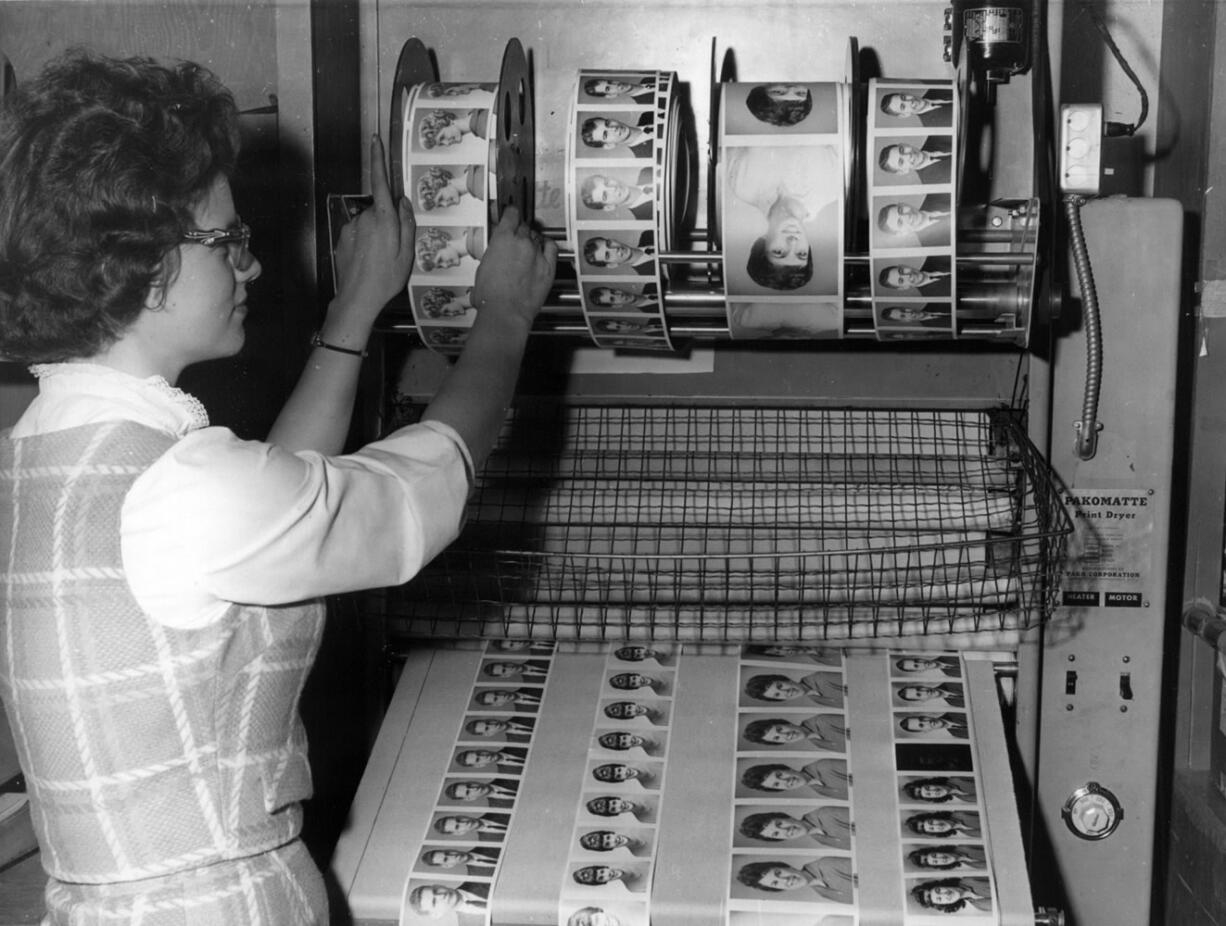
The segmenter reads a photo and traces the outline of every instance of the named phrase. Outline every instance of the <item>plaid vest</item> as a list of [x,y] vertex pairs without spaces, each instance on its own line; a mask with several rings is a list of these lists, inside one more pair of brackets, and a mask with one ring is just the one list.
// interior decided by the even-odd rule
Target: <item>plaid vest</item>
[[305,734],[298,716],[298,700],[322,633],[324,607],[318,602],[275,607],[231,606],[221,621],[199,630],[179,631],[155,622],[142,611],[128,588],[120,552],[120,510],[133,481],[174,444],[173,437],[141,425],[122,422],[87,426],[16,440],[0,432],[0,690],[28,785],[44,866],[52,877],[65,881],[96,883],[142,879],[263,852],[297,837],[301,827],[300,801],[311,794]]

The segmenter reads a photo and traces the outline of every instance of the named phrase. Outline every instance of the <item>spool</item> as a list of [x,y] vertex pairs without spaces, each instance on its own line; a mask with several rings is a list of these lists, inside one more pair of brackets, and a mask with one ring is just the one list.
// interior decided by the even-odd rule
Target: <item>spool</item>
[[723,257],[723,281],[729,331],[733,338],[841,338],[843,330],[844,265],[849,211],[853,128],[848,87],[843,83],[780,81],[721,85],[716,173],[717,223]]
[[393,90],[392,117],[394,187],[412,202],[417,220],[414,267],[407,291],[415,325],[425,346],[442,354],[455,354],[462,348],[478,312],[470,297],[479,263],[501,211],[508,205],[517,205],[526,221],[531,218],[534,167],[533,112],[526,57],[519,40],[511,39],[504,54],[499,83],[437,81],[425,46],[411,38],[402,49]]
[[658,255],[673,248],[676,227],[687,207],[692,179],[682,139],[676,74],[668,71],[580,70],[570,112],[566,154],[567,238],[575,256],[576,275],[585,321],[592,340],[600,347],[652,351],[673,349],[664,315],[664,297],[668,274]]

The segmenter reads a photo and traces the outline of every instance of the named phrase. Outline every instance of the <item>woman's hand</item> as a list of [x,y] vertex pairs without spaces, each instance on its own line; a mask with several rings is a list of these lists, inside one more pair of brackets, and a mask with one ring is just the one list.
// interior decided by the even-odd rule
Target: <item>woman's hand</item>
[[556,266],[557,246],[521,221],[519,210],[513,206],[507,206],[490,238],[490,242],[477,271],[471,298],[472,304],[481,312],[493,311],[503,313],[530,326],[548,295],[553,283]]
[[345,225],[340,234],[336,254],[337,293],[331,308],[348,313],[355,313],[372,322],[380,310],[405,287],[412,267],[414,254],[415,223],[411,205],[403,197],[398,204],[393,201],[384,160],[384,150],[380,137],[374,136],[370,148],[370,167],[373,204]]

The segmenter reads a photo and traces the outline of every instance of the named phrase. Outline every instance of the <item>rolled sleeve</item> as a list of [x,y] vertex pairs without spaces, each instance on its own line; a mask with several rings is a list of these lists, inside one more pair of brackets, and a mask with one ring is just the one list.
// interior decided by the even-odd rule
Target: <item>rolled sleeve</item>
[[171,626],[194,627],[218,619],[232,603],[271,605],[405,582],[457,537],[470,483],[471,461],[463,441],[448,425],[430,422],[409,426],[348,456],[329,457],[310,452],[290,453],[267,443],[242,441],[224,428],[209,428],[189,434],[136,481],[124,504],[122,536],[124,564],[136,600],[156,619]]

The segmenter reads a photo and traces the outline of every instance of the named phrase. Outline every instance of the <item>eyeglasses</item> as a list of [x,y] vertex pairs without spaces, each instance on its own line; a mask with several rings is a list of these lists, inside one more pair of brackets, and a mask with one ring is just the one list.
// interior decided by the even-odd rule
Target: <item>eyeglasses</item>
[[227,247],[229,259],[237,272],[247,271],[255,259],[249,249],[249,243],[251,236],[251,228],[240,220],[237,225],[225,229],[197,230],[188,231],[183,234],[183,240],[203,245],[210,248],[215,248],[223,246]]

